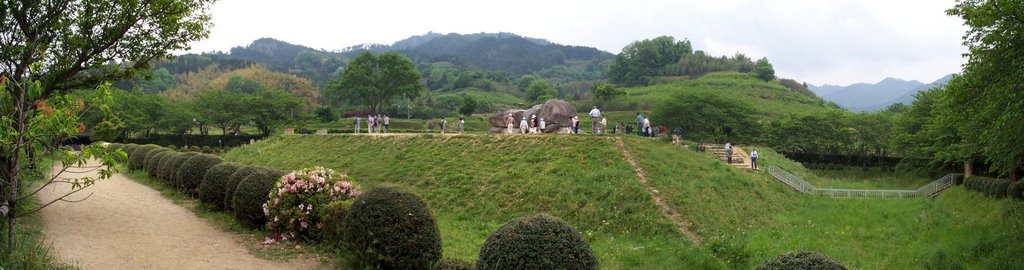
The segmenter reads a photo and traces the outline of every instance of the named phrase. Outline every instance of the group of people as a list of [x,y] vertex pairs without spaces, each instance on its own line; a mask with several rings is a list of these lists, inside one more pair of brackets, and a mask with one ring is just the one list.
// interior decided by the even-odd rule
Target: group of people
[[[381,116],[380,114],[375,115],[369,114],[366,119],[367,125],[367,129],[368,133],[387,133],[388,129],[390,125],[390,117],[386,115]],[[358,116],[354,116],[354,133],[360,133],[360,126],[361,118]]]
[[[547,123],[543,117],[539,117],[535,114],[531,115],[528,120],[525,114],[518,122],[518,126],[514,115],[510,112],[505,119],[506,128],[509,133],[534,134],[543,133],[547,130]],[[589,114],[592,119],[592,134],[601,134],[607,125],[607,120],[595,105]],[[579,134],[580,130],[580,121],[578,116],[572,116],[568,118],[569,125],[568,130],[570,134]]]
[[[441,135],[447,132],[448,123],[446,118],[442,118],[436,123],[432,118],[428,123],[428,132],[432,133],[435,127],[439,127]],[[457,133],[464,133],[465,127],[465,121],[464,117],[460,117],[457,123]]]
[[[749,155],[751,162],[751,169],[757,170],[757,164],[757,160],[759,156],[756,147],[753,147]],[[726,158],[727,163],[732,164],[732,158],[734,151],[731,143],[727,142],[724,147]],[[699,152],[704,152],[704,146],[702,142],[697,148]]]

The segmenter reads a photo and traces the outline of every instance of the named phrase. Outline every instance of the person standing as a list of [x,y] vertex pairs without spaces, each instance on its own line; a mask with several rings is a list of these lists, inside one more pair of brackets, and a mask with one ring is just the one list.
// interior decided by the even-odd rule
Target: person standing
[[635,120],[635,124],[634,126],[638,127],[642,127],[642,122],[644,117],[638,112],[637,111]]
[[512,113],[509,113],[505,120],[507,125],[508,133],[513,133],[514,124],[514,120],[515,121]]
[[647,137],[651,137],[652,135],[652,131],[649,119],[645,116],[644,116],[642,120],[642,133]]
[[390,123],[390,119],[388,115],[384,115],[383,120],[383,132],[386,133],[388,132],[389,127]]
[[428,123],[428,133],[432,133],[434,128],[435,128],[435,123],[433,119],[430,119]]
[[442,118],[440,122],[440,133],[445,135],[447,126],[447,122],[446,118]]
[[751,167],[753,170],[757,170],[757,160],[759,156],[758,151],[757,153],[756,147],[753,147],[751,153],[750,152],[751,163]]
[[536,133],[537,123],[537,119],[536,115],[531,115],[531,119],[529,121],[528,126],[529,124],[529,129],[528,133],[532,134],[535,133]]
[[539,132],[537,133],[544,133],[544,132],[546,129],[546,125],[545,121],[543,117],[540,117],[539,122]]
[[354,118],[354,133],[357,134],[359,133],[360,125],[360,118],[357,114]]
[[383,117],[380,115],[382,114],[377,114],[377,116],[375,118],[375,129],[377,132],[378,133],[382,133],[383,123]]
[[599,133],[606,133],[607,131],[607,122],[606,117],[602,115],[600,121]]
[[520,122],[520,133],[525,134],[528,132],[528,124],[527,120],[525,116],[523,116]]
[[374,134],[374,129],[375,119],[373,115],[371,113],[367,118],[368,129],[368,133],[372,134],[373,132]]
[[464,133],[464,129],[465,123],[464,117],[460,117],[459,120],[458,127],[458,131],[460,134]]
[[592,120],[592,134],[599,134],[599,123],[601,116],[600,110],[598,110],[597,106],[593,106],[593,108],[590,112],[589,115],[591,116]]
[[730,164],[732,163],[733,150],[730,143],[726,143],[725,152],[727,163]]

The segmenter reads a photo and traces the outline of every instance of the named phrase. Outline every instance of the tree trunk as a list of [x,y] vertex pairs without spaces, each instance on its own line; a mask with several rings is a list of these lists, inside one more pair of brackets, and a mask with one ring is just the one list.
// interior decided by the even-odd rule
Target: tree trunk
[[1010,180],[1013,181],[1019,181],[1021,177],[1021,171],[1022,171],[1020,167],[1014,167],[1016,168],[1012,168],[1010,172]]
[[3,194],[3,201],[9,205],[9,210],[6,216],[7,220],[7,238],[6,249],[8,253],[13,252],[14,242],[14,227],[16,224],[16,212],[18,188],[18,168],[16,158],[8,156],[0,157],[0,167],[3,175],[0,175],[5,185],[7,184]]
[[973,174],[973,161],[971,160],[966,160],[964,164],[964,178],[970,178]]

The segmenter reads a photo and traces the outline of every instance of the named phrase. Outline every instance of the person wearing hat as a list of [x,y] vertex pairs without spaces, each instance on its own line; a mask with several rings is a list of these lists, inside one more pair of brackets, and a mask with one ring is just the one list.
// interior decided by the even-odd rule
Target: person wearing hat
[[528,123],[526,117],[524,116],[521,121],[520,124],[520,129],[521,133],[526,134],[528,130]]
[[600,109],[599,111],[597,107],[597,106],[593,106],[593,108],[589,113],[592,118],[592,134],[598,134],[599,132],[599,122],[601,115]]
[[531,134],[536,133],[537,124],[536,120],[536,115],[531,115],[531,118],[529,122],[529,133]]

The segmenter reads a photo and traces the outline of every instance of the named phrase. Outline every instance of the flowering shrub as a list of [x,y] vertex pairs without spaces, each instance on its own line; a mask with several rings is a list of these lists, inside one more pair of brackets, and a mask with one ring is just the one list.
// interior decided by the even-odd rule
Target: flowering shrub
[[324,226],[317,212],[333,202],[348,200],[359,194],[355,186],[347,180],[345,175],[337,173],[333,170],[320,167],[315,168],[294,171],[281,177],[270,192],[268,200],[263,206],[264,213],[268,219],[267,223],[270,230],[274,232],[274,240],[285,240],[303,237],[308,239],[317,237],[319,232]]

